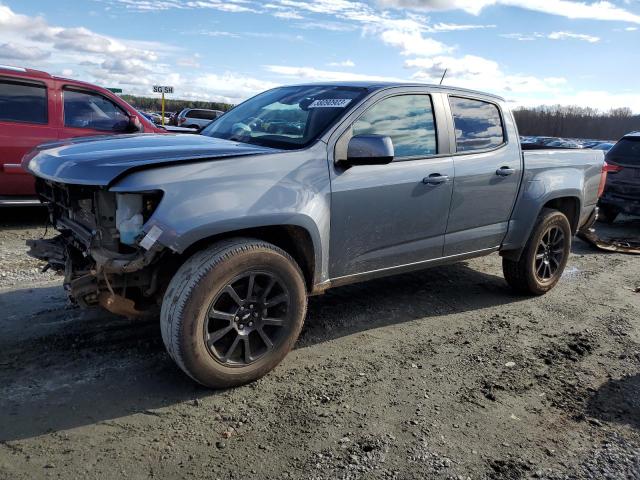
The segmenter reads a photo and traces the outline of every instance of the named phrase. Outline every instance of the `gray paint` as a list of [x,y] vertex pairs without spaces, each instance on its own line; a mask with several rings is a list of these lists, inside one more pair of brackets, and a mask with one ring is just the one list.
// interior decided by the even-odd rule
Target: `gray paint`
[[199,135],[161,134],[134,134],[132,135],[117,135],[70,139],[41,146],[39,150],[29,162],[28,169],[37,176],[59,182],[73,184],[106,186],[127,172],[166,164],[201,161],[208,161],[219,158],[247,155],[253,155],[278,151],[273,149],[223,140]]
[[[583,218],[595,207],[603,155],[594,151],[543,151],[521,154],[516,127],[505,103],[499,97],[444,87],[417,85],[375,84],[367,85],[372,92],[309,147],[298,151],[282,151],[197,136],[131,136],[93,142],[72,142],[39,152],[27,165],[34,174],[54,181],[99,185],[120,192],[163,190],[164,197],[144,228],[147,233],[155,224],[163,230],[159,242],[177,253],[212,235],[258,226],[293,225],[306,229],[313,242],[316,262],[315,283],[318,288],[486,254],[499,249],[516,251],[524,246],[541,207],[550,199],[567,196],[579,198]],[[378,165],[344,167],[338,162],[346,157],[352,122],[368,108],[385,97],[409,93],[431,94],[437,123],[438,155]],[[499,104],[503,113],[508,143],[488,152],[456,154],[454,132],[447,96],[450,92]],[[424,184],[423,179],[433,174],[447,176],[448,180],[436,185]],[[508,178],[497,175],[495,171],[504,165],[516,170]]]
[[508,233],[502,244],[502,250],[517,250],[524,246],[533,228],[536,219],[543,206],[553,199],[569,197],[579,200],[580,210],[580,223],[585,222],[598,201],[597,194],[603,162],[603,151],[585,150],[540,150],[524,152],[524,174],[520,191],[513,213],[509,221]]

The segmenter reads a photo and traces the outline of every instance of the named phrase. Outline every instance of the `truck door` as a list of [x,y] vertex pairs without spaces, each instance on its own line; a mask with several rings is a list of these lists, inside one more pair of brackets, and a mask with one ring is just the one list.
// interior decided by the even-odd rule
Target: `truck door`
[[453,184],[453,163],[451,158],[438,156],[439,135],[436,125],[440,117],[442,97],[421,92],[405,92],[392,95],[382,94],[356,113],[357,117],[336,143],[335,159],[346,158],[346,145],[352,136],[363,134],[385,135],[391,137],[395,153],[393,162],[386,165],[353,166],[345,169],[331,161],[331,221],[329,273],[332,279],[428,261],[442,256],[447,219]]
[[500,245],[507,231],[508,222],[517,196],[522,174],[522,158],[516,131],[511,115],[506,120],[498,104],[485,100],[449,95],[449,103],[455,136],[453,161],[455,170],[455,177],[451,207],[445,240],[444,256],[450,256],[494,248]]
[[56,112],[53,92],[48,92],[47,85],[43,82],[28,79],[0,77],[0,205],[17,205],[35,202],[34,178],[20,167],[23,155],[42,143],[58,139],[58,125],[55,118]]
[[63,124],[61,132],[61,138],[65,138],[123,133],[127,132],[129,125],[129,116],[125,110],[106,97],[97,92],[87,89],[64,85],[60,82],[61,86],[63,115]]

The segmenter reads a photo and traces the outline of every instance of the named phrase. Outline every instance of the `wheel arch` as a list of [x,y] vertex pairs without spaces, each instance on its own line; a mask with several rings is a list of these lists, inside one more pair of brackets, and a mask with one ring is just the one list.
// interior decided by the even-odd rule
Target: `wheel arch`
[[296,224],[267,224],[265,225],[225,230],[218,233],[202,236],[187,246],[183,246],[183,250],[179,254],[183,262],[197,252],[214,243],[234,237],[252,238],[268,242],[280,248],[292,256],[304,274],[307,290],[312,291],[315,284],[319,283],[318,280],[320,260],[320,253],[312,234],[307,228]]
[[569,221],[572,234],[576,235],[579,225],[581,208],[580,191],[567,191],[565,192],[558,192],[554,195],[544,198],[537,208],[531,210],[535,215],[529,215],[525,222],[521,221],[515,226],[511,225],[508,233],[500,253],[501,256],[508,259],[517,261],[520,257],[533,230],[536,220],[546,208],[554,209],[559,211],[565,215]]

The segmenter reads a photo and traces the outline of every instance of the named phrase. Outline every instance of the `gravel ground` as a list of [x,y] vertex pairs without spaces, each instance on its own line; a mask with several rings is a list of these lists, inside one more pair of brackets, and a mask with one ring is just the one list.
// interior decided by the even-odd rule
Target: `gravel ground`
[[[0,479],[62,478],[218,478],[389,479],[640,478],[640,292],[640,259],[636,256],[601,253],[576,239],[570,264],[559,286],[542,298],[513,296],[502,279],[499,257],[495,255],[447,267],[340,288],[311,299],[306,325],[296,348],[274,372],[254,384],[230,390],[210,391],[196,386],[179,371],[164,352],[157,322],[124,320],[99,311],[81,311],[67,306],[59,277],[38,272],[40,264],[25,257],[24,239],[42,236],[44,219],[37,211],[0,211],[0,406]],[[626,221],[609,230],[616,235],[640,236],[640,222]]]

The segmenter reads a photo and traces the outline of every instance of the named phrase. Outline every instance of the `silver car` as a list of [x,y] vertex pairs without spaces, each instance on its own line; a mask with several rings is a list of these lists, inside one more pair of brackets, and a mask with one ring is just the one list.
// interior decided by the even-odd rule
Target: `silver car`
[[212,121],[224,114],[224,112],[219,110],[185,108],[177,115],[177,126],[192,128],[201,129],[208,125]]

